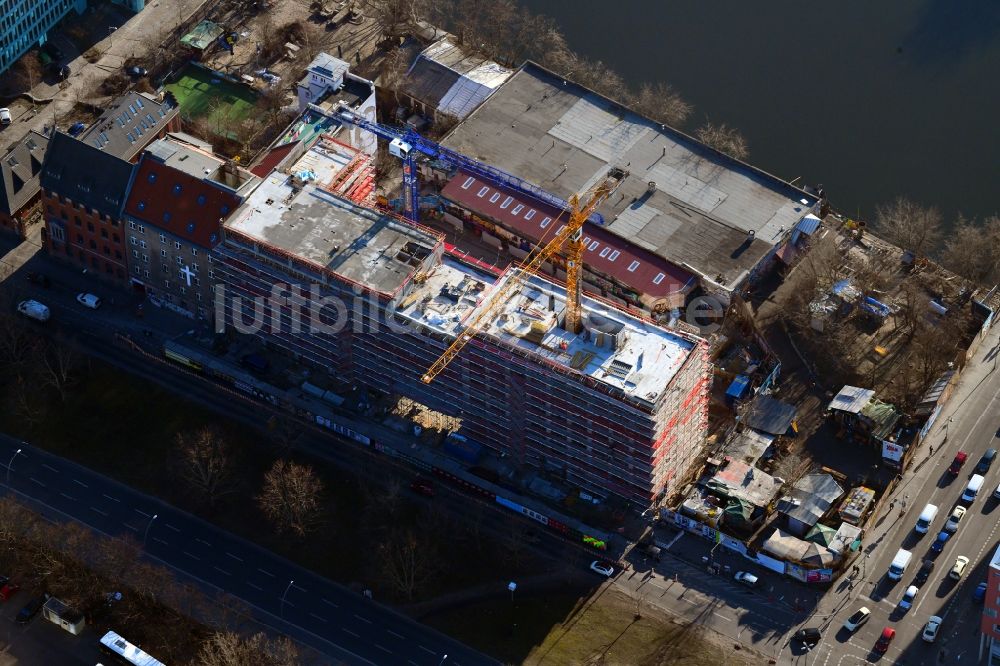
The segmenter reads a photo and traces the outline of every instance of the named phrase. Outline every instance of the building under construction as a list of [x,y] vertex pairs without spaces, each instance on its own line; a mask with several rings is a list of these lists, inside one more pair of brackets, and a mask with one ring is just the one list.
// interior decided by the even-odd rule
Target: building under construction
[[320,141],[284,172],[272,172],[225,225],[225,240],[215,251],[217,302],[227,326],[257,335],[263,340],[351,382],[409,398],[462,420],[462,433],[519,464],[547,470],[591,493],[615,494],[643,506],[674,489],[704,441],[711,370],[702,340],[672,332],[599,299],[583,297],[581,332],[572,334],[563,327],[566,305],[566,287],[544,276],[532,275],[433,382],[426,384],[420,379],[484,305],[486,296],[514,277],[510,271],[498,276],[447,252],[440,233],[360,206],[336,191],[345,158],[334,144]]

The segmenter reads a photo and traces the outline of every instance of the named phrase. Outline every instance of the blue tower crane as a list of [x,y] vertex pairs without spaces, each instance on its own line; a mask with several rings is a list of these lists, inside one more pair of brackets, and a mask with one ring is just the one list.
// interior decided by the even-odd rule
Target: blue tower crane
[[[360,129],[366,130],[389,142],[389,153],[401,160],[403,171],[403,190],[402,194],[405,216],[413,222],[419,222],[419,186],[417,178],[416,156],[421,154],[448,165],[449,167],[463,170],[501,186],[513,189],[552,206],[560,211],[570,211],[570,203],[522,179],[438,144],[422,136],[413,129],[388,126],[365,118],[346,108],[341,108],[336,116],[344,122]],[[597,224],[604,225],[603,217],[594,211],[588,219]]]

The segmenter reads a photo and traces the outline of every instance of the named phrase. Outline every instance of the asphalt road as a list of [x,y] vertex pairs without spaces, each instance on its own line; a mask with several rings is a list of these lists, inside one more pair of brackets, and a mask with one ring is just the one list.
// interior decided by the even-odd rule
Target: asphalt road
[[30,498],[49,517],[60,521],[67,515],[106,535],[129,533],[145,545],[147,554],[203,584],[225,591],[254,607],[278,629],[343,662],[353,664],[390,664],[437,665],[447,653],[447,663],[459,665],[488,664],[495,662],[465,646],[242,539],[229,534],[197,518],[78,465],[3,435],[0,439],[0,450],[5,478],[9,459],[9,486],[17,495]]

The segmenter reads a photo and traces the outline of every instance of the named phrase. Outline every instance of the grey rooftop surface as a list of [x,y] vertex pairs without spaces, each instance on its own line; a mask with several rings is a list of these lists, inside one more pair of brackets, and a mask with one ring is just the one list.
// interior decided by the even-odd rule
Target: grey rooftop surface
[[669,127],[651,121],[602,96],[529,62],[506,82],[441,142],[446,146],[504,170],[567,200],[572,194],[586,190],[615,165],[629,170],[629,176],[618,191],[599,208],[610,231],[678,265],[724,285],[737,283],[817,205],[816,197],[760,170],[722,154]]
[[417,272],[413,258],[427,257],[442,240],[435,234],[340,198],[322,188],[338,172],[343,158],[316,147],[304,154],[288,174],[276,171],[266,177],[224,227],[253,238],[312,263],[350,281],[385,294],[392,294]]

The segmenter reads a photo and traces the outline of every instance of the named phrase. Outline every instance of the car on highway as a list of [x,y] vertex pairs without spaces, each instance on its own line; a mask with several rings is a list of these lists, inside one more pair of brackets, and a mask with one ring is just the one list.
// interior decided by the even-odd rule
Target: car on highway
[[79,293],[76,297],[76,301],[88,308],[97,310],[100,306],[102,301],[98,296],[90,293]]
[[987,583],[984,581],[979,583],[973,592],[973,600],[977,603],[983,603],[984,601],[987,588]]
[[49,308],[45,305],[37,301],[29,299],[19,303],[16,310],[22,315],[40,322],[45,322],[49,320],[51,315]]
[[990,469],[997,454],[997,449],[993,448],[989,448],[982,456],[976,466],[975,471],[979,474],[986,474]]
[[939,555],[943,550],[945,545],[952,535],[952,533],[945,531],[943,531],[938,534],[937,538],[930,548],[931,552]]
[[958,556],[952,568],[949,573],[949,577],[952,579],[957,580],[961,579],[969,562],[969,558],[964,556]]
[[929,578],[935,566],[935,561],[926,558],[923,562],[914,579],[914,584],[921,587]]
[[956,506],[944,526],[944,530],[952,533],[956,532],[962,519],[966,513],[966,508],[962,506]]
[[9,108],[3,107],[5,108],[0,108],[0,125],[6,126],[12,124],[12,116]]
[[959,451],[948,468],[947,473],[953,476],[957,476],[968,457],[967,453]]
[[752,588],[756,586],[758,582],[758,578],[749,572],[739,571],[734,575],[734,581]]
[[804,628],[799,630],[794,634],[793,639],[796,642],[800,643],[804,647],[811,648],[816,646],[822,638],[822,634],[820,628]]
[[435,490],[432,483],[425,479],[419,478],[410,483],[410,488],[415,492],[426,497],[433,498],[435,495]]
[[38,613],[49,597],[48,593],[44,593],[34,597],[18,611],[14,621],[23,624],[30,622]]
[[874,647],[875,652],[883,654],[887,651],[896,634],[896,630],[887,626],[883,630],[879,638],[875,644]]
[[871,611],[866,607],[861,607],[845,621],[843,628],[847,631],[852,633],[854,632],[868,621],[871,615]]
[[912,606],[919,589],[916,585],[911,585],[906,590],[898,605],[899,608],[903,610],[909,610]]
[[938,616],[931,616],[925,626],[922,633],[922,640],[929,643],[935,642],[942,622],[942,618]]
[[610,577],[614,575],[615,571],[614,566],[607,562],[597,560],[590,563],[590,570],[604,577]]

